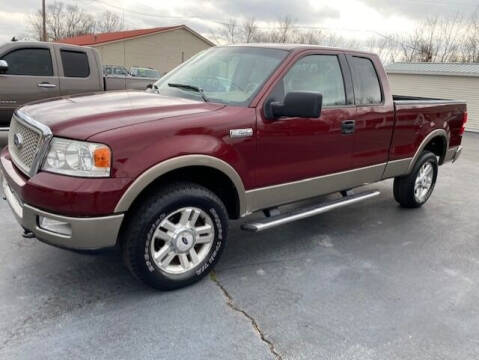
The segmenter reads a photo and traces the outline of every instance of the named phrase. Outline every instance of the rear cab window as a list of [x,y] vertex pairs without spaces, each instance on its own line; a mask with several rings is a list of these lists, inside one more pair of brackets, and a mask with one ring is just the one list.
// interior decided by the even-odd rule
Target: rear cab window
[[17,75],[40,76],[53,76],[53,67],[51,54],[49,49],[45,48],[21,48],[10,51],[0,59],[8,62],[8,69],[5,75]]
[[365,57],[351,56],[350,59],[353,75],[353,82],[356,106],[379,105],[383,103],[383,98],[381,86],[377,72],[371,59]]
[[66,77],[87,78],[90,74],[90,70],[87,53],[80,51],[62,50],[60,51],[62,63],[64,75]]

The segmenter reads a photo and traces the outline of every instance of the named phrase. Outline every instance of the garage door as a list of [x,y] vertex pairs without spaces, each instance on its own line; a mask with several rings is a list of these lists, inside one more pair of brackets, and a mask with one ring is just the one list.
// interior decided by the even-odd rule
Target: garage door
[[388,74],[392,89],[394,95],[407,95],[448,99],[463,100],[467,102],[469,119],[465,130],[479,132],[479,77],[440,76],[434,75],[419,75],[397,74]]

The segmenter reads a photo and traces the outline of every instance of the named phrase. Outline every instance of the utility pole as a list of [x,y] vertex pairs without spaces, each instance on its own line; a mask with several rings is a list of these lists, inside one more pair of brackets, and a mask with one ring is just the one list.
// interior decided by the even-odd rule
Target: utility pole
[[46,11],[45,0],[42,0],[42,41],[47,41],[46,28]]

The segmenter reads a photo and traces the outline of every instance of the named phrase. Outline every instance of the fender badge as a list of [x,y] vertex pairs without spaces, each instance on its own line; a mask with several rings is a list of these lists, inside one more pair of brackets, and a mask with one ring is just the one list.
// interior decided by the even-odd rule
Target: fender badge
[[253,129],[251,128],[247,128],[243,129],[234,129],[230,130],[230,137],[233,138],[238,138],[251,137],[253,134]]

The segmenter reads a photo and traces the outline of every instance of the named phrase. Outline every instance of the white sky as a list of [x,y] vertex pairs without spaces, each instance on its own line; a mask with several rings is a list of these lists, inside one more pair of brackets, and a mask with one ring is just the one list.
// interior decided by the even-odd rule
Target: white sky
[[[261,27],[272,27],[279,17],[289,16],[295,20],[298,27],[322,27],[346,37],[361,39],[366,39],[377,33],[384,34],[401,33],[413,31],[416,24],[426,16],[439,14],[452,17],[458,15],[469,16],[479,5],[479,0],[327,0],[162,0],[62,0],[66,3],[76,4],[95,14],[108,10],[124,16],[126,28],[141,28],[185,24],[207,37],[218,31],[220,23],[232,18],[239,20],[254,17]],[[0,42],[9,41],[12,36],[21,36],[29,33],[28,17],[41,7],[41,0],[0,0]],[[48,4],[54,0],[46,0]]]

